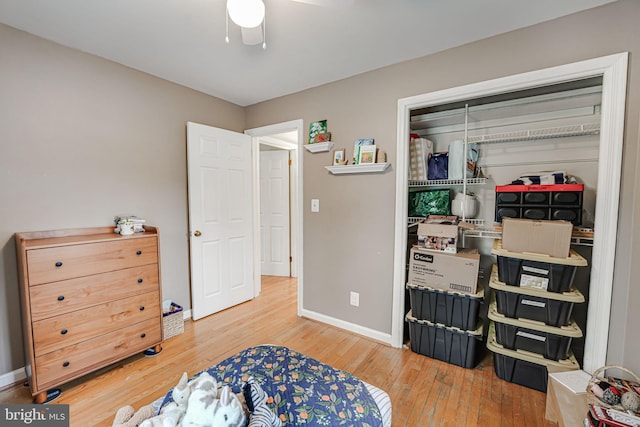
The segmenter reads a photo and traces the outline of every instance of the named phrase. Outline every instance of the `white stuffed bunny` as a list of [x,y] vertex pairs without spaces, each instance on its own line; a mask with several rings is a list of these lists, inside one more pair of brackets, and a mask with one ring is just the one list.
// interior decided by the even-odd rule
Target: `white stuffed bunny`
[[213,418],[212,427],[242,427],[246,426],[247,420],[244,410],[240,401],[236,395],[232,392],[230,387],[224,386],[220,392],[219,403],[215,411]]
[[139,427],[173,427],[178,426],[186,411],[189,396],[191,389],[188,383],[188,377],[186,372],[184,372],[179,381],[172,391],[172,395],[173,401],[164,406],[160,411],[160,414],[146,420]]
[[219,404],[217,397],[217,381],[206,372],[204,372],[190,384],[190,393],[185,415],[182,421],[182,426],[187,427],[212,427],[213,416]]

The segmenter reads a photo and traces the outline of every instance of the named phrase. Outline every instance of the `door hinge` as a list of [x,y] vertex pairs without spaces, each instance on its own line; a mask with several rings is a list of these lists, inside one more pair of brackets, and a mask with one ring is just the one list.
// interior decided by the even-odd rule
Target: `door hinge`
[[289,166],[293,165],[292,164],[292,160],[290,158],[288,161]]
[[294,261],[293,260],[292,256],[290,256],[289,259],[290,262]]

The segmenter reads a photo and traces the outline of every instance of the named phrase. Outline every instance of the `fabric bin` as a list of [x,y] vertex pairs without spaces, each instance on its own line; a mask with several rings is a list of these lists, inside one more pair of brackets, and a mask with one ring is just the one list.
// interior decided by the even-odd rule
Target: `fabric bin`
[[172,301],[169,311],[163,313],[164,340],[175,336],[184,333],[183,307],[173,302]]

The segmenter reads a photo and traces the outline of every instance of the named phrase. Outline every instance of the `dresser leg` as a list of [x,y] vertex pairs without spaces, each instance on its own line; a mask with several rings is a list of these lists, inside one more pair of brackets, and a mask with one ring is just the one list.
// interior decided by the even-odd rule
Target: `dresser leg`
[[151,348],[149,348],[143,352],[144,356],[149,357],[157,356],[157,355],[161,353],[162,349],[161,345],[159,344]]
[[55,388],[39,393],[33,397],[33,402],[37,404],[43,404],[48,403],[58,398],[62,394],[62,390],[58,388]]
[[41,404],[46,402],[47,398],[47,392],[45,391],[40,393],[39,393],[34,396],[33,397],[33,402],[37,404]]

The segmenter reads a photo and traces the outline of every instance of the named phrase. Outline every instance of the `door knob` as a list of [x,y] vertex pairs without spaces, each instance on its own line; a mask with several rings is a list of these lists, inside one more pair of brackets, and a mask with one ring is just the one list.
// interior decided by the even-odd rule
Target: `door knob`
[[196,237],[202,236],[201,235],[202,233],[198,230],[195,230],[194,235]]

